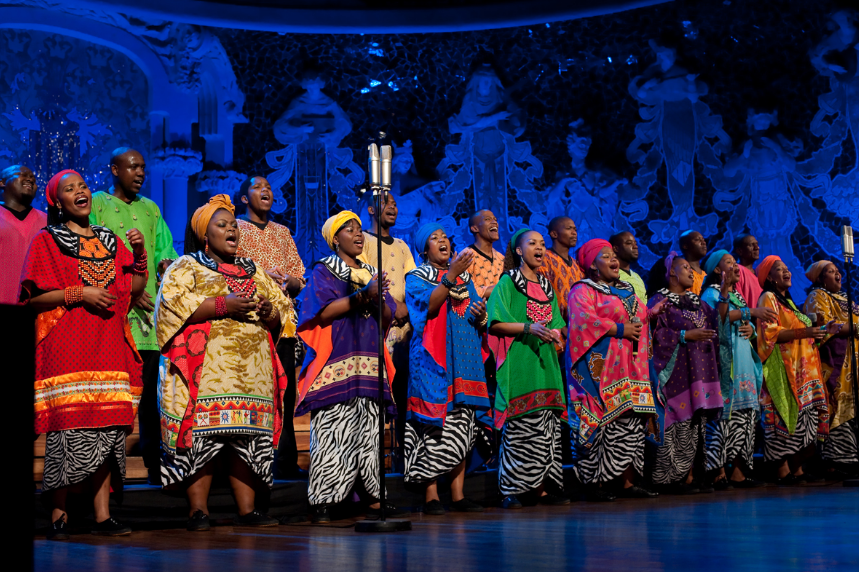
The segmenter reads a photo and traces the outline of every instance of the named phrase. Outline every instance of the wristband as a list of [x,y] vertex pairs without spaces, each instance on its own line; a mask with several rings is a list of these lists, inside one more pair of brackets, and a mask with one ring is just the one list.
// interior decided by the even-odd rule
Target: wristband
[[219,296],[215,298],[215,314],[217,318],[221,318],[227,316],[228,314],[226,303],[226,300],[224,296]]
[[529,323],[525,323],[523,329],[523,333],[527,335],[528,334],[530,334],[531,324]]
[[624,333],[625,327],[623,323],[616,323],[616,327],[617,329],[616,333],[614,337],[620,339],[624,338]]
[[144,250],[143,254],[138,258],[134,262],[132,268],[132,273],[140,275],[148,275],[148,259],[146,251]]
[[826,331],[827,327],[827,326],[824,325],[819,328],[822,331]]
[[455,287],[456,285],[455,283],[451,281],[447,278],[447,274],[445,274],[441,279],[441,284],[449,290]]
[[680,333],[680,343],[685,345],[687,343],[686,340],[686,330],[681,330]]
[[83,290],[83,286],[77,285],[79,286],[74,286],[65,288],[64,293],[64,299],[66,307],[70,307],[81,302],[83,298],[82,294]]
[[750,308],[746,307],[745,308],[741,308],[741,319],[745,321],[751,321],[751,313]]
[[727,297],[723,295],[720,294],[718,301],[721,303],[727,304],[729,301],[729,297]]

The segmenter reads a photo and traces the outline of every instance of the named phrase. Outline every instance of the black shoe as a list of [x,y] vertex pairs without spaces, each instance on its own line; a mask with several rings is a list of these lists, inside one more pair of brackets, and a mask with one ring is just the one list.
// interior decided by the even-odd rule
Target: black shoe
[[797,481],[801,484],[813,483],[817,483],[824,482],[824,478],[820,476],[806,473],[802,473],[804,474],[796,476]]
[[733,487],[742,489],[755,488],[759,488],[765,486],[764,482],[752,479],[748,477],[741,481],[737,481],[731,480],[730,483]]
[[311,513],[311,522],[314,524],[326,524],[331,522],[331,519],[329,511],[329,506],[325,504],[321,504],[317,505],[311,505],[310,509]]
[[798,486],[800,483],[799,479],[794,475],[792,473],[788,473],[785,477],[779,478],[774,482],[778,486]]
[[620,489],[617,493],[617,498],[657,498],[659,494],[636,485],[629,487]]
[[485,509],[482,505],[474,502],[467,498],[464,498],[459,501],[452,502],[450,506],[451,511],[457,512],[476,513],[483,513]]
[[442,504],[439,500],[435,499],[428,502],[424,505],[423,513],[426,515],[441,516],[446,514],[445,510]]
[[538,502],[543,505],[554,506],[559,506],[568,505],[572,502],[568,497],[555,495],[546,493],[547,494],[540,497]]
[[512,495],[505,497],[502,503],[502,507],[505,509],[510,509],[514,510],[523,508],[523,505],[515,495]]
[[721,478],[713,482],[712,486],[715,491],[725,491],[733,489],[733,485],[734,483],[726,478]]
[[130,535],[132,531],[131,528],[120,523],[111,517],[100,523],[95,524],[91,532],[93,535],[104,536],[121,536]]
[[209,516],[201,510],[196,510],[189,519],[185,530],[192,531],[209,531],[211,527]]
[[[393,504],[389,502],[385,502],[385,518],[404,518],[410,516],[411,512],[397,507]],[[368,508],[365,517],[368,520],[375,520],[381,518],[381,509],[376,509]]]
[[66,516],[66,514],[62,514],[59,519],[53,522],[47,533],[47,540],[68,540],[70,537],[68,531],[68,524],[63,520]]
[[592,488],[587,491],[585,495],[585,500],[588,502],[611,502],[615,501],[617,497],[611,492],[602,488]]
[[235,526],[256,527],[271,527],[276,526],[279,524],[278,520],[256,510],[255,510],[245,515],[238,515],[232,519]]

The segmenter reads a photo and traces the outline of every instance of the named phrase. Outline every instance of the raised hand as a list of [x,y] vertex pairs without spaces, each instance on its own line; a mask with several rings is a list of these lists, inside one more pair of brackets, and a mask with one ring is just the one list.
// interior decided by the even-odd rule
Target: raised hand
[[138,229],[135,228],[127,230],[126,234],[126,238],[134,254],[135,260],[144,254],[145,254],[145,239],[142,233]]
[[483,322],[487,315],[486,303],[483,299],[478,297],[478,298],[472,300],[470,307],[470,311],[472,315],[479,322]]
[[450,265],[448,274],[448,278],[451,282],[455,282],[457,276],[468,270],[473,260],[475,254],[472,250],[467,249],[455,255],[453,262]]

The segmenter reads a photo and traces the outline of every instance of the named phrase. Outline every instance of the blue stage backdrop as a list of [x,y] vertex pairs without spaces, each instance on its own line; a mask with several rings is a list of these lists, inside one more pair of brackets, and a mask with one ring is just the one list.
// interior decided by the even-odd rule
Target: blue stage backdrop
[[37,162],[32,141],[47,138],[45,114],[59,106],[75,127],[60,135],[69,155],[96,182],[109,147],[119,144],[139,145],[159,159],[163,179],[152,192],[179,239],[187,212],[215,192],[233,192],[245,175],[266,175],[279,193],[276,218],[292,228],[306,260],[324,254],[317,230],[328,214],[343,208],[359,209],[365,171],[367,138],[384,129],[396,145],[394,187],[401,213],[397,234],[407,239],[423,221],[442,219],[460,247],[468,243],[467,217],[476,207],[491,208],[499,217],[505,238],[523,224],[542,230],[553,215],[568,214],[579,224],[579,241],[629,229],[640,239],[642,271],[676,244],[678,234],[689,227],[702,231],[711,246],[726,246],[742,231],[757,235],[764,255],[778,252],[794,270],[794,295],[802,300],[807,283],[801,270],[817,258],[839,259],[838,226],[859,223],[859,79],[857,75],[859,13],[841,10],[833,1],[734,2],[661,5],[591,18],[487,31],[426,34],[322,35],[268,33],[149,22],[88,11],[101,25],[122,26],[148,44],[167,67],[168,84],[197,99],[191,128],[176,136],[175,129],[152,124],[154,88],[143,85],[153,73],[133,74],[134,63],[102,46],[31,30],[3,30],[0,39],[0,91],[5,109],[0,112],[0,156],[6,161]]

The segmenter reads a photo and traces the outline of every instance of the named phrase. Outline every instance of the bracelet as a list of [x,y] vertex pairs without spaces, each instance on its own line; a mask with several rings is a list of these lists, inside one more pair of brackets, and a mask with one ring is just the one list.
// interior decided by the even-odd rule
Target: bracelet
[[727,297],[723,295],[720,294],[718,301],[720,303],[728,304],[729,302],[729,297]]
[[481,327],[483,327],[487,325],[488,321],[488,315],[486,314],[484,314],[483,318],[478,322],[478,326]]
[[750,308],[746,307],[742,308],[741,309],[741,319],[745,321],[751,321],[751,312]]
[[441,279],[441,284],[446,288],[450,290],[456,286],[455,282],[451,282],[447,277],[446,273]]
[[219,296],[215,298],[215,314],[217,318],[221,318],[227,316],[228,314],[226,303],[226,298],[223,296]]
[[681,330],[680,333],[680,343],[685,345],[687,343],[686,340],[686,330]]
[[525,323],[523,329],[523,333],[527,335],[530,334],[531,324],[529,323]]
[[271,321],[275,318],[279,318],[279,311],[273,306],[272,305],[272,310],[267,314],[263,316],[263,315],[259,316],[265,321]]
[[65,306],[70,307],[83,301],[83,287],[79,285],[65,288],[64,293]]
[[624,337],[624,333],[625,327],[623,323],[616,323],[616,329],[617,327],[616,333],[614,337],[620,339]]

